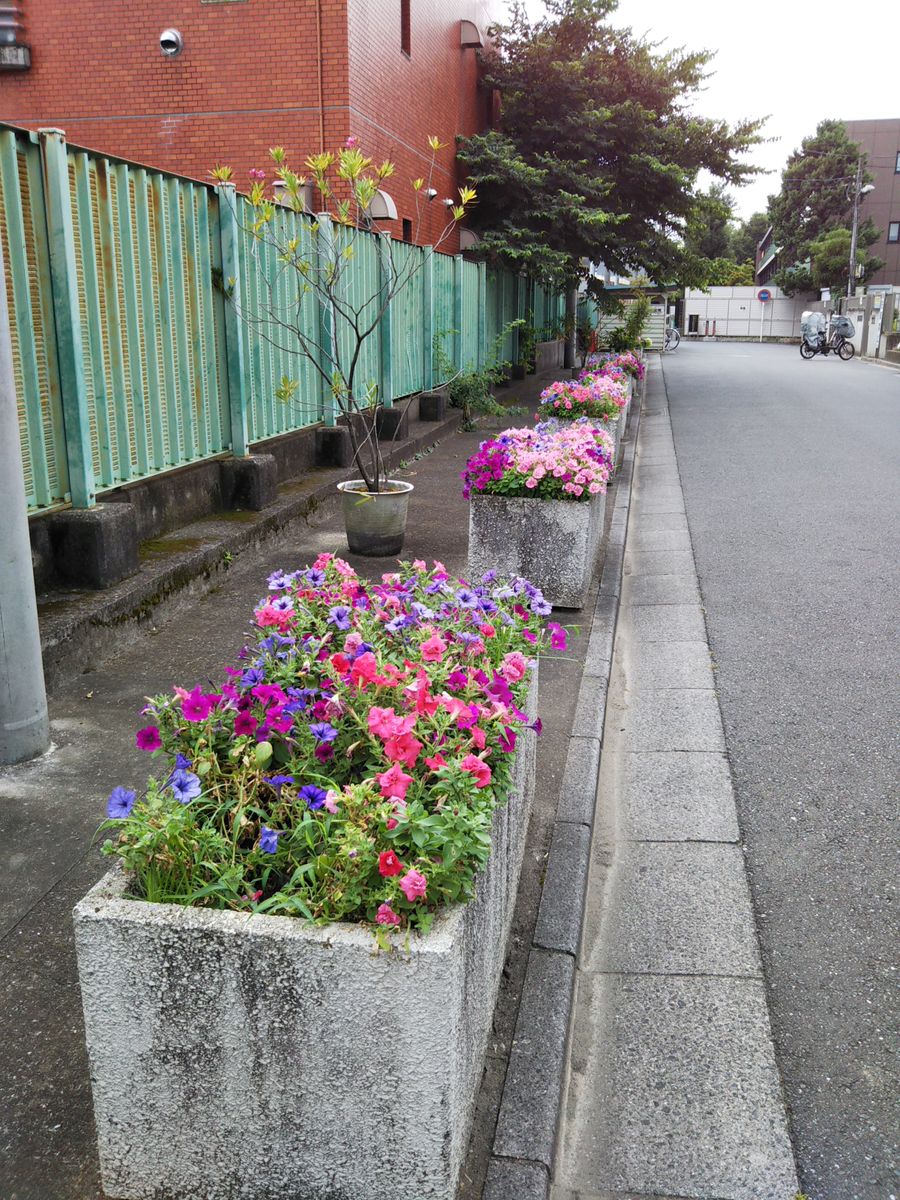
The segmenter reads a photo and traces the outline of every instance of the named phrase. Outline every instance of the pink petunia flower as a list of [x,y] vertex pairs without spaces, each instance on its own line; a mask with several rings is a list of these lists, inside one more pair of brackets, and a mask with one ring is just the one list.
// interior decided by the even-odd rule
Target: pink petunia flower
[[447,647],[446,642],[437,634],[433,634],[429,639],[422,643],[420,650],[422,659],[427,662],[441,662]]
[[394,763],[387,771],[376,775],[382,795],[387,798],[405,799],[409,786],[413,781],[413,777],[405,773],[399,763]]
[[382,903],[377,910],[375,919],[377,924],[392,926],[399,926],[401,922],[400,918],[387,903]]
[[490,767],[481,759],[473,755],[469,754],[459,764],[462,770],[472,774],[476,782],[476,787],[480,789],[489,785],[491,781],[492,775]]
[[427,882],[426,877],[414,869],[410,869],[399,881],[399,886],[410,903],[419,898],[423,898],[426,894]]
[[498,671],[508,682],[513,683],[523,679],[527,671],[528,663],[524,656],[519,651],[512,651],[505,655]]

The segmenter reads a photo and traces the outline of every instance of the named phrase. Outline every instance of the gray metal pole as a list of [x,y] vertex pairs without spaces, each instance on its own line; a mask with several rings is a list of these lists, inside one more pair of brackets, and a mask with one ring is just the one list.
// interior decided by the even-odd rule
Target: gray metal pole
[[859,209],[862,166],[862,156],[858,160],[854,189],[853,212],[847,296],[852,297],[855,292],[856,255],[858,235]]
[[27,510],[14,378],[4,264],[0,245],[0,765],[8,765],[32,758],[49,749],[49,725],[27,516]]

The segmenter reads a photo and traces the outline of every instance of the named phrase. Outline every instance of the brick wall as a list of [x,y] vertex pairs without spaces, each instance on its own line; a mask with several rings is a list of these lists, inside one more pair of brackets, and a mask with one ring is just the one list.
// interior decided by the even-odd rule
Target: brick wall
[[[398,168],[388,187],[399,212],[390,230],[400,237],[402,218],[416,219],[410,180],[426,173],[429,156],[427,137],[433,133],[449,144],[441,153],[433,184],[440,196],[427,209],[418,241],[434,241],[447,216],[441,199],[455,195],[454,138],[483,128],[486,100],[478,91],[475,50],[460,48],[459,19],[475,20],[482,32],[501,5],[493,0],[411,0],[411,55],[404,55],[400,46],[401,0],[66,0],[65,4],[25,0],[26,39],[33,53],[31,71],[0,74],[0,120],[30,127],[49,125],[64,128],[70,142],[204,180],[215,163],[232,165],[239,188],[245,185],[250,167],[268,165],[268,147],[283,143],[295,165],[320,146],[320,121],[326,147],[340,146],[351,131],[377,160],[390,157]],[[171,60],[159,52],[159,34],[169,26],[183,33],[184,51]],[[317,9],[321,12],[323,118],[319,103]]]
[[[202,179],[216,162],[234,166],[237,185],[245,184],[250,166],[267,165],[269,146],[284,143],[295,162],[319,147],[319,109],[316,0],[218,0],[66,0],[65,4],[26,0],[27,40],[33,52],[30,72],[0,74],[0,119],[24,126],[55,125],[65,129],[70,142]],[[326,145],[345,139],[348,126],[347,0],[321,0]],[[183,33],[184,51],[170,60],[159,51],[159,34],[169,26]]]

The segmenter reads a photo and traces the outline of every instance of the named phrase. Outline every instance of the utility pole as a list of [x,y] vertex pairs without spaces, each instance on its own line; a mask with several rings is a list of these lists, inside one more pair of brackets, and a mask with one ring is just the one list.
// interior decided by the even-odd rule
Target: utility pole
[[37,756],[49,748],[49,726],[29,534],[7,298],[3,255],[0,243],[0,765],[11,765]]
[[854,295],[855,291],[856,267],[856,256],[858,236],[859,210],[859,205],[861,190],[862,158],[861,154],[858,158],[853,197],[853,211],[849,267],[847,295],[848,299]]

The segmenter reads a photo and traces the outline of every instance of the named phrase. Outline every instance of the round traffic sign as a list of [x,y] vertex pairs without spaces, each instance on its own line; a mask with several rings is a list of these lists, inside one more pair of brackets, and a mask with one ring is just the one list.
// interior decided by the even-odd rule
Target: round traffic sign
[[770,289],[762,288],[757,292],[757,298],[760,302],[764,303],[768,302],[772,298]]

